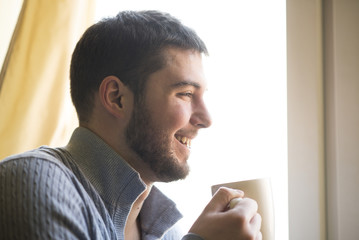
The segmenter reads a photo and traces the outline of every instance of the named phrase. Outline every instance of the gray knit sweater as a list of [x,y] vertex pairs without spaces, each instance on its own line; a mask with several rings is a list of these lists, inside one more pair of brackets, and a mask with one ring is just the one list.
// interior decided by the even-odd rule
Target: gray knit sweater
[[[124,239],[124,226],[133,202],[145,190],[145,185],[141,180],[138,173],[131,168],[125,161],[104,142],[92,132],[84,128],[78,128],[74,132],[69,143],[65,148],[54,148],[44,147],[18,155],[12,156],[0,162],[0,239]],[[140,214],[142,235],[142,239],[181,239],[181,235],[174,225],[181,217],[173,202],[163,195],[157,188],[153,187],[149,196],[146,200]],[[187,235],[183,239],[197,239],[196,236]]]

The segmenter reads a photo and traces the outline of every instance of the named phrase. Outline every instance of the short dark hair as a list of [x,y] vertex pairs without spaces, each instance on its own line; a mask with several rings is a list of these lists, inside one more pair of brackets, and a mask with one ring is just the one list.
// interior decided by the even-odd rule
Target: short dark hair
[[70,71],[71,87],[71,94],[72,100],[77,112],[80,122],[84,122],[88,121],[92,113],[94,92],[97,92],[102,81],[107,76],[114,75],[133,91],[135,98],[142,93],[145,86],[145,81],[151,73],[153,73],[165,66],[166,62],[163,52],[166,47],[174,47],[188,50],[192,49],[204,54],[208,54],[207,49],[204,43],[193,30],[184,25],[177,19],[169,14],[157,11],[124,11],[119,13],[116,17],[104,19],[88,28],[83,35],[77,44],[72,56]]

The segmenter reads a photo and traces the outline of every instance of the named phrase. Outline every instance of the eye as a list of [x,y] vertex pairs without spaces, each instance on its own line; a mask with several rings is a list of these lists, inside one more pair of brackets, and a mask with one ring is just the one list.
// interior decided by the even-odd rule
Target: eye
[[189,91],[185,92],[183,92],[176,94],[179,96],[191,98],[193,97],[193,93]]

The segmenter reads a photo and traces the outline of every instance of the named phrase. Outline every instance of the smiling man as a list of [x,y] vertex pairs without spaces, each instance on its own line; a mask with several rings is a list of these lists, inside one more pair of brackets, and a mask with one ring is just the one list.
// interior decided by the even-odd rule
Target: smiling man
[[202,55],[207,53],[206,46],[193,30],[181,24],[178,20],[167,14],[155,11],[129,12],[119,12],[116,17],[102,20],[88,29],[77,44],[72,57],[70,78],[72,99],[78,114],[80,126],[75,130],[67,146],[60,148],[41,147],[32,151],[10,157],[2,161],[0,167],[0,239],[188,239],[222,239],[261,239],[260,227],[261,221],[256,202],[245,197],[229,210],[228,205],[232,199],[243,197],[243,192],[224,188],[219,190],[184,237],[175,225],[181,216],[174,203],[152,185],[156,182],[168,182],[186,178],[189,172],[188,161],[191,143],[200,129],[210,127],[211,120],[202,97],[207,88],[202,65]]
[[163,50],[164,57],[168,59],[165,67],[149,76],[146,83],[146,87],[142,98],[137,102],[126,132],[126,138],[130,149],[123,151],[127,153],[133,152],[135,156],[126,158],[129,162],[138,160],[139,164],[146,164],[151,170],[151,176],[148,177],[149,182],[162,181],[166,182],[185,178],[189,171],[187,160],[189,156],[191,140],[196,136],[199,129],[210,126],[210,118],[203,102],[203,95],[206,88],[206,82],[204,78],[201,57],[199,52],[192,50],[185,50],[173,47],[169,47]]

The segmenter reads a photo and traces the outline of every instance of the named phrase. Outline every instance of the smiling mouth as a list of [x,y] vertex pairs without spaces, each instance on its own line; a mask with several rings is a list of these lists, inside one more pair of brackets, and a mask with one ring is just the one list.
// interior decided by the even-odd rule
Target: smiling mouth
[[190,149],[191,147],[191,139],[183,136],[175,135],[175,137],[177,140],[188,148]]

